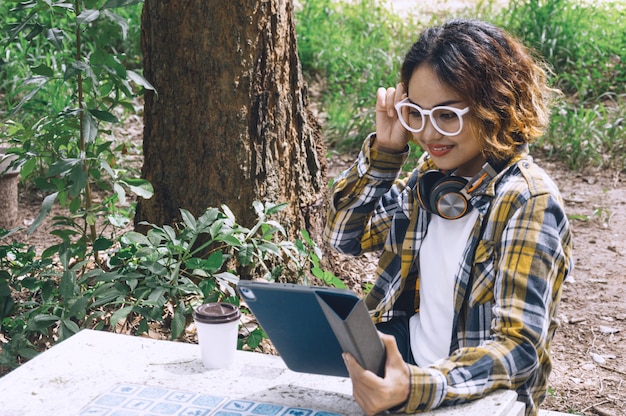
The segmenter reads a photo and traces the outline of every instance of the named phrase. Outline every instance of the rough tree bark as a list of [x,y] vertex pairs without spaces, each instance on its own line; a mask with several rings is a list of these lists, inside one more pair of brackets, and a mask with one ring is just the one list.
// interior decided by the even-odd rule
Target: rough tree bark
[[292,0],[145,0],[142,19],[142,47],[144,58],[144,76],[155,86],[157,93],[146,93],[143,140],[144,160],[142,175],[155,187],[155,197],[138,203],[136,223],[143,220],[160,225],[176,221],[180,218],[179,208],[185,208],[197,216],[208,207],[228,206],[242,225],[249,226],[257,220],[251,205],[254,200],[290,203],[280,220],[292,236],[304,227],[315,235],[322,221],[325,192],[325,150],[319,135],[319,126],[307,107],[307,91],[299,67]]

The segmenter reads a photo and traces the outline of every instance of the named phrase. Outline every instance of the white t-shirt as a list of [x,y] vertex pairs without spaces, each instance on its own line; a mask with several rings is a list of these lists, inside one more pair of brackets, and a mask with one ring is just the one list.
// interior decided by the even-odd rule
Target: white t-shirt
[[420,312],[410,318],[409,323],[411,349],[416,362],[420,367],[425,367],[449,355],[454,312],[454,295],[455,277],[459,269],[463,254],[473,227],[478,217],[478,211],[474,209],[465,216],[455,220],[448,220],[436,215],[432,215],[426,235],[421,245],[419,256],[420,272]]

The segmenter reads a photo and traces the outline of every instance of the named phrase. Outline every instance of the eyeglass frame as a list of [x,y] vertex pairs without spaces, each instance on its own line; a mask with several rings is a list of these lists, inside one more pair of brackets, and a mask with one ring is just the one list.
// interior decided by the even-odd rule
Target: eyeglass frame
[[[438,106],[434,107],[430,110],[426,110],[415,104],[409,101],[408,97],[396,103],[394,107],[395,107],[399,120],[405,129],[413,133],[418,133],[424,130],[426,124],[425,117],[427,115],[433,127],[441,134],[447,136],[456,136],[463,130],[463,116],[469,112],[470,110],[469,106],[462,109],[448,106]],[[458,131],[451,133],[446,132],[439,126],[432,116],[432,113],[438,110],[447,110],[456,114],[459,119],[459,127]],[[424,123],[420,129],[415,129],[409,126],[407,122],[404,119],[401,112],[402,107],[410,107],[416,109],[421,115]]]

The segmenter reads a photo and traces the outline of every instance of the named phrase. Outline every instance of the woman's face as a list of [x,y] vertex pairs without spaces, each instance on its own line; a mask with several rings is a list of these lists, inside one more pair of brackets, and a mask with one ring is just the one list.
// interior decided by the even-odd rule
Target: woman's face
[[[482,148],[479,138],[474,136],[470,127],[472,117],[470,108],[468,113],[463,116],[463,123],[461,131],[453,136],[448,136],[441,133],[434,128],[430,117],[424,117],[425,126],[421,132],[411,134],[424,151],[428,152],[439,169],[446,170],[457,169],[456,175],[469,177],[477,174],[486,160],[481,152]],[[429,65],[424,64],[417,67],[410,79],[407,87],[409,101],[425,110],[429,110],[439,106],[453,107],[462,110],[469,105],[451,89],[442,83]]]

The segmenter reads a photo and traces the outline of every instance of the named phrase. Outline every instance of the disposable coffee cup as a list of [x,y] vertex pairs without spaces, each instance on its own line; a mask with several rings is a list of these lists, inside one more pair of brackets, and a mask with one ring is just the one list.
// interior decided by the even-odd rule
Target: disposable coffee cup
[[240,317],[240,313],[238,307],[228,303],[219,302],[203,304],[199,306],[194,310],[193,317],[196,326],[202,361],[207,369],[225,368],[231,365],[234,360],[237,345],[238,325]]

